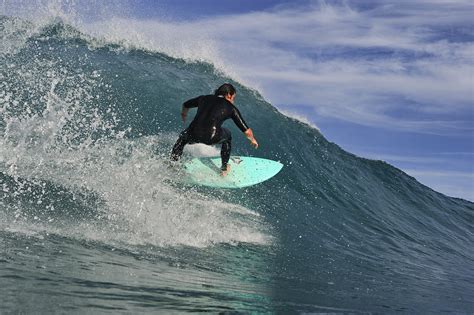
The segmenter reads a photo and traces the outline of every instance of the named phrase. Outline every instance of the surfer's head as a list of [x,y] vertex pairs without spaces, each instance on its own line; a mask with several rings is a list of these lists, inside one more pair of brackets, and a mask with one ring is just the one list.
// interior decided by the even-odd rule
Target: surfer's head
[[221,96],[223,97],[232,103],[233,103],[235,97],[236,91],[236,90],[232,84],[226,83],[222,85],[213,93],[217,96]]

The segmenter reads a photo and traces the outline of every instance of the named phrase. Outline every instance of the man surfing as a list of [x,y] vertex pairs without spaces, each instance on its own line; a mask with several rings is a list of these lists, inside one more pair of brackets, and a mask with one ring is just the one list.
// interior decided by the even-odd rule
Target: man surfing
[[228,129],[221,127],[224,121],[231,118],[237,126],[246,136],[250,141],[252,146],[258,149],[258,144],[251,129],[247,125],[243,119],[239,111],[234,104],[234,100],[236,95],[236,90],[231,84],[225,83],[218,88],[213,95],[204,95],[189,100],[183,103],[181,113],[182,121],[186,121],[187,114],[190,108],[197,107],[197,112],[192,122],[180,135],[172,150],[171,157],[172,161],[178,161],[182,155],[185,144],[203,143],[209,145],[222,144],[221,151],[221,159],[222,163],[221,170],[221,175],[226,176],[230,170],[229,162],[231,151],[231,133]]

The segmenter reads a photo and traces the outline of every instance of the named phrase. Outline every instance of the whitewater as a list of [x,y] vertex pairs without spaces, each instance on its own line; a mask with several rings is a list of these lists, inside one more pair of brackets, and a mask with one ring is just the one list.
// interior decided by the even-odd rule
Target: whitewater
[[[245,85],[227,72],[212,58],[196,58],[129,40],[123,43],[115,38],[98,38],[58,19],[39,24],[25,19],[3,16],[0,25],[3,40],[0,56],[0,312],[13,313],[91,312],[96,313],[181,312],[261,312],[298,313],[315,312],[380,313],[401,311],[406,313],[435,312],[474,313],[474,203],[445,196],[421,184],[400,170],[384,162],[360,158],[331,143],[314,127],[283,114],[265,100],[254,87]],[[178,111],[183,101],[195,96],[210,93],[223,82],[231,82],[238,90],[237,105],[259,140],[260,148],[254,152],[236,127],[229,123],[233,136],[233,153],[277,160],[285,165],[275,178],[254,187],[232,191],[182,186],[167,165],[170,149],[182,128]],[[217,148],[197,145],[186,149],[185,157],[219,155]]]

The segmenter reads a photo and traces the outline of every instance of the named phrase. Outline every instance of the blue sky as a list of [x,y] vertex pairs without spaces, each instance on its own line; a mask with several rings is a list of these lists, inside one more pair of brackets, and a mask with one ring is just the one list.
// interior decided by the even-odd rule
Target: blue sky
[[[360,156],[384,160],[413,176],[423,183],[445,194],[474,201],[474,2],[470,0],[325,1],[215,0],[145,0],[87,1],[68,1],[75,11],[87,10],[100,15],[101,19],[93,18],[84,28],[113,40],[122,39],[179,57],[211,62],[246,85],[257,88],[271,103],[283,111],[317,126],[329,140]],[[64,12],[62,1],[37,0],[38,4],[48,3],[48,11]]]

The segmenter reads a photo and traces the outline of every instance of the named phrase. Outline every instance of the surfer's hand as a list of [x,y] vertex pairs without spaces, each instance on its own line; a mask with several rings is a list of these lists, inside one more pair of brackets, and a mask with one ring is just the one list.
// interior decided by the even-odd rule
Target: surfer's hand
[[183,123],[185,123],[188,111],[190,110],[183,105],[182,108],[181,112],[181,116]]
[[257,149],[259,145],[258,144],[258,143],[254,137],[253,139],[249,140],[251,141],[251,145],[256,149]]
[[255,147],[256,149],[258,148],[258,144],[255,138],[251,129],[250,128],[245,131],[245,133],[246,137],[251,141],[251,145]]

